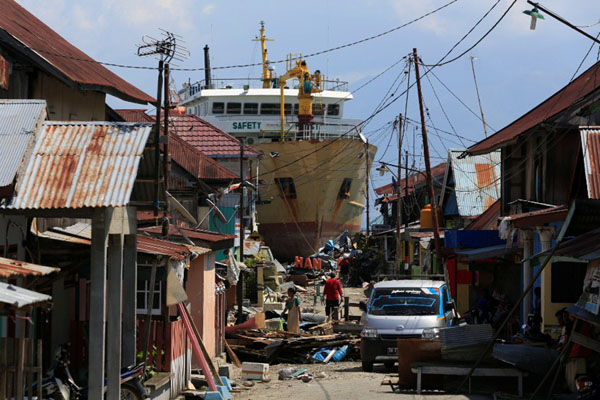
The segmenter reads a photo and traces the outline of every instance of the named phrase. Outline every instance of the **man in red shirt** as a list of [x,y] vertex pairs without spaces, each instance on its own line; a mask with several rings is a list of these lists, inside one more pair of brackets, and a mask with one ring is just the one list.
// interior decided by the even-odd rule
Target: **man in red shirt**
[[339,307],[340,299],[343,294],[340,282],[335,277],[336,275],[334,271],[329,274],[330,279],[327,280],[324,287],[324,294],[326,302],[326,314],[328,317],[332,316],[333,310]]

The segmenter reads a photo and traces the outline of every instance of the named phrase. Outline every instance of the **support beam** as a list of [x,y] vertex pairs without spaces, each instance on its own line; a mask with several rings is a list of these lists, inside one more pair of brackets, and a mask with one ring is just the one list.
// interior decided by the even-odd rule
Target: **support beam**
[[123,322],[122,327],[123,331],[122,340],[122,366],[124,367],[136,364],[136,320],[137,298],[136,294],[137,284],[137,236],[134,234],[124,236],[123,265]]
[[[533,270],[530,258],[533,254],[533,231],[523,230],[520,232],[523,245],[523,258],[524,260],[522,270],[522,284],[523,288],[527,287],[532,283],[533,275]],[[528,314],[532,311],[533,303],[533,291],[527,293],[523,299],[522,314],[522,321],[526,321]]]
[[109,217],[112,213],[112,209],[98,209],[94,211],[92,222],[92,229],[90,287],[90,311],[89,334],[89,352],[88,400],[103,400],[105,349],[106,305],[106,288],[107,266],[106,260],[107,250],[108,225]]
[[120,398],[120,381],[121,359],[121,342],[122,300],[123,253],[123,234],[109,234],[108,262],[108,318],[107,329],[110,333],[107,337],[107,399],[115,399]]

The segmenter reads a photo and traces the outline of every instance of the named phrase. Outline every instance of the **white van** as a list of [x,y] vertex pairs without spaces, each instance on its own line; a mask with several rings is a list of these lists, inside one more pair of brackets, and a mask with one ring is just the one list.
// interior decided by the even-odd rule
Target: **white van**
[[454,317],[453,306],[448,287],[444,281],[418,280],[398,280],[394,281],[383,281],[375,284],[367,303],[361,302],[361,307],[365,313],[361,335],[361,345],[360,350],[363,371],[372,372],[374,362],[384,363],[387,367],[392,367],[397,360],[397,339],[402,338],[419,338],[432,339],[439,338],[439,328],[450,326]]

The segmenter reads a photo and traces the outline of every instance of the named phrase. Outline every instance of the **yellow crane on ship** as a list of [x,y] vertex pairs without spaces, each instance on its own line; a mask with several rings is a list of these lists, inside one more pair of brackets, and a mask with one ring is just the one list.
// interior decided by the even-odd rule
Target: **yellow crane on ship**
[[278,78],[273,78],[269,69],[269,62],[267,56],[266,41],[270,40],[265,37],[264,30],[264,22],[261,20],[260,37],[262,58],[263,72],[263,88],[267,88],[271,87],[271,82],[275,83],[280,89],[280,119],[281,141],[285,141],[285,112],[284,91],[286,82],[291,79],[298,79],[299,83],[298,92],[298,132],[303,133],[309,130],[313,119],[312,106],[314,93],[322,92],[321,84],[322,82],[320,71],[316,70],[314,74],[311,74],[301,54],[288,54],[286,58],[286,72]]

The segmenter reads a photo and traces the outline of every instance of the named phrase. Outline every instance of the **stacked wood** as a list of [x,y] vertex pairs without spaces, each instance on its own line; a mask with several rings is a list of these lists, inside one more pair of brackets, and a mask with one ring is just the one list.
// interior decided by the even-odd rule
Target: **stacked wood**
[[346,334],[335,334],[313,335],[306,333],[295,334],[290,332],[280,331],[244,330],[232,335],[226,339],[233,352],[243,361],[254,361],[270,363],[304,363],[311,362],[311,356],[318,350],[325,347],[330,348],[338,348],[348,344],[349,349],[347,358],[354,358],[358,356],[360,339]]

